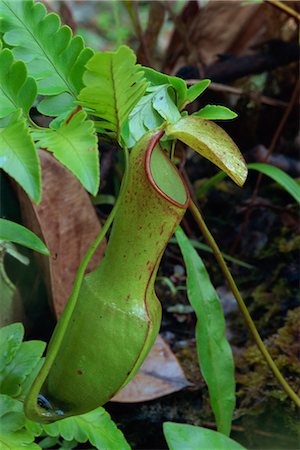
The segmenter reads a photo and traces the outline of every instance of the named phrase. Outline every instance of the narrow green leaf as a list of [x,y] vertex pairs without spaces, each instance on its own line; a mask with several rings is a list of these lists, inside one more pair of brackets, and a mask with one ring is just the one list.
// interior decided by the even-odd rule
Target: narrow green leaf
[[256,170],[268,176],[275,181],[280,185],[300,204],[300,187],[295,180],[286,173],[280,169],[274,166],[268,164],[262,163],[250,163],[247,168],[251,169]]
[[186,101],[189,103],[193,102],[197,97],[198,97],[207,89],[211,82],[209,79],[204,79],[202,80],[196,84],[195,84],[188,88],[186,97]]
[[93,54],[92,50],[84,47],[84,42],[80,36],[72,37],[72,30],[67,26],[61,26],[59,15],[52,13],[48,14],[45,6],[41,3],[36,3],[32,0],[21,1],[9,0],[0,0],[0,14],[2,19],[0,23],[0,32],[4,33],[3,38],[6,43],[12,47],[16,59],[20,59],[26,63],[30,75],[37,81],[38,93],[51,96],[67,92],[75,99],[82,86],[82,76],[85,64]]
[[[224,259],[242,267],[249,269],[254,269],[254,266],[247,263],[236,258],[226,254],[222,252]],[[207,252],[212,254],[213,252],[213,250],[209,246],[195,240],[191,239],[190,240],[190,241],[194,248],[206,251]]]
[[205,107],[201,109],[197,112],[193,114],[193,116],[197,116],[208,120],[229,120],[233,119],[237,117],[237,114],[228,108],[224,106],[218,105],[206,105]]
[[214,123],[195,116],[184,116],[174,124],[169,124],[166,128],[166,133],[168,137],[178,139],[185,143],[226,172],[239,186],[243,185],[247,176],[247,167],[243,158],[237,146],[224,130]]
[[0,118],[2,118],[21,108],[24,115],[27,115],[35,99],[37,92],[37,87],[33,78],[27,77],[27,70],[25,64],[21,61],[15,61],[12,53],[9,49],[5,49],[0,52]]
[[40,165],[36,149],[29,133],[25,118],[22,118],[22,112],[19,110],[13,114],[7,127],[0,129],[0,167],[19,183],[29,196],[37,203],[41,200],[41,180]]
[[[282,170],[276,167],[269,164],[263,163],[251,163],[247,165],[248,169],[252,169],[260,172],[268,176],[279,184],[284,189],[300,204],[300,187],[298,183],[292,178]],[[227,174],[223,172],[220,172],[215,175],[202,186],[197,192],[197,196],[201,196],[216,184],[226,178]]]
[[4,219],[0,217],[0,241],[6,241],[13,242],[19,244],[43,254],[50,255],[49,251],[45,245],[34,233],[22,226],[9,220]]
[[176,231],[176,237],[182,253],[185,262],[187,273],[187,287],[188,297],[197,317],[196,332],[197,348],[200,367],[204,378],[208,386],[211,404],[216,420],[218,431],[229,436],[233,412],[235,405],[235,393],[234,364],[231,349],[225,334],[225,322],[221,305],[217,294],[210,281],[209,276],[201,259],[182,230],[179,227]]
[[246,450],[240,444],[224,435],[221,433],[208,429],[187,424],[174,423],[170,422],[165,422],[163,425],[164,434],[170,450]]
[[100,176],[99,175],[99,166],[97,140],[93,122],[87,119],[87,114],[83,111],[78,111],[71,119],[68,123],[64,123],[57,129],[50,129],[45,131],[33,133],[38,142],[39,146],[45,148],[53,153],[56,158],[71,171],[72,171],[82,184],[92,195],[96,195],[99,187]]
[[82,89],[79,96],[80,104],[92,110],[94,115],[102,119],[100,126],[109,131],[113,131],[121,144],[121,132],[130,113],[146,91],[147,83],[141,70],[141,66],[136,64],[136,57],[133,51],[127,46],[122,46],[115,52],[98,52],[90,59],[86,66],[88,70],[84,73],[83,80],[86,87]]
[[60,436],[67,440],[71,440],[75,439],[78,443],[83,443],[88,441],[98,449],[101,450],[105,449],[108,450],[129,450],[130,448],[123,435],[111,419],[110,416],[103,408],[100,407],[86,414],[72,417],[58,421],[48,425],[42,425],[48,435],[53,437]]

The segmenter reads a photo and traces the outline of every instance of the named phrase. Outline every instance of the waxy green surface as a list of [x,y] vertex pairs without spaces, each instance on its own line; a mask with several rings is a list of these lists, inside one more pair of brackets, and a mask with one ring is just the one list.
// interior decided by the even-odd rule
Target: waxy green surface
[[[71,315],[64,313],[50,342],[46,360],[52,361],[50,368],[44,365],[35,382],[25,404],[26,413],[29,418],[39,421],[50,422],[70,416],[87,412],[105,403],[117,393],[135,374],[151,348],[159,329],[161,318],[161,307],[154,290],[154,283],[160,260],[165,248],[177,225],[181,221],[190,200],[184,185],[175,168],[157,145],[152,161],[151,148],[162,134],[152,133],[147,134],[133,149],[130,158],[129,177],[126,191],[116,215],[104,258],[96,270],[84,278],[77,301]],[[38,392],[43,396],[45,409],[37,405],[37,397],[32,394]],[[60,339],[55,338],[55,334],[60,336],[60,328],[64,330]],[[170,179],[174,185],[173,193]]]

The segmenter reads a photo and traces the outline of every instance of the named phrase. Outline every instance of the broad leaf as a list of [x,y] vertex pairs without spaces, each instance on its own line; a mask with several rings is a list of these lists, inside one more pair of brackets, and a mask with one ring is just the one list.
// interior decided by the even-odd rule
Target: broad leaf
[[224,106],[218,105],[206,105],[205,107],[201,109],[197,112],[193,114],[193,116],[197,116],[208,120],[228,120],[233,119],[237,117],[237,114],[228,108]]
[[12,397],[16,397],[20,395],[22,391],[22,385],[33,370],[37,364],[41,357],[46,345],[43,341],[30,341],[28,342],[23,342],[11,362],[3,367],[0,373],[0,393],[8,395]]
[[182,253],[185,262],[187,273],[187,291],[189,300],[197,316],[196,332],[197,348],[200,368],[204,378],[208,386],[211,404],[216,420],[218,431],[229,436],[233,412],[235,405],[235,391],[234,366],[232,354],[230,346],[226,338],[225,329],[225,322],[221,305],[217,294],[210,281],[209,276],[201,259],[182,230],[179,227],[176,231],[176,237]]
[[[6,43],[13,47],[13,52],[16,58],[24,61],[27,65],[29,73],[38,83],[38,93],[46,95],[55,95],[67,92],[75,99],[82,86],[82,76],[85,64],[93,54],[92,50],[84,47],[84,42],[80,36],[72,37],[72,30],[67,26],[62,26],[58,15],[52,13],[48,14],[45,6],[41,3],[36,3],[32,0],[21,1],[9,0],[0,0],[0,14],[2,18],[0,25],[0,31],[4,33],[3,38]],[[49,106],[47,111],[57,116],[54,102],[52,111]]]
[[75,439],[78,443],[83,443],[88,441],[98,449],[115,450],[129,450],[130,448],[123,435],[111,419],[109,414],[104,409],[100,407],[86,414],[72,417],[58,421],[48,425],[44,425],[43,427],[47,434],[53,437],[60,436],[69,441]]
[[252,163],[248,164],[248,168],[256,170],[268,176],[275,181],[280,185],[300,204],[300,187],[294,179],[290,177],[290,176],[280,169],[274,166],[268,164],[262,163]]
[[207,79],[204,79],[202,80],[196,84],[195,84],[188,89],[186,99],[188,103],[191,103],[207,89],[211,82],[211,81]]
[[247,167],[241,154],[237,146],[224,130],[214,123],[195,116],[185,116],[174,124],[169,124],[166,128],[166,133],[168,137],[178,139],[185,143],[226,172],[239,186],[243,185],[247,176]]
[[0,240],[12,242],[19,244],[43,254],[49,255],[49,251],[43,242],[33,233],[29,230],[22,226],[9,220],[4,219],[0,217]]
[[129,129],[129,137],[126,144],[131,147],[148,131],[157,128],[163,124],[166,119],[170,122],[174,122],[180,119],[180,114],[169,92],[173,88],[168,84],[157,86],[152,86],[147,89],[147,93],[140,100],[129,115],[128,123]]
[[10,364],[21,345],[24,333],[23,325],[19,323],[15,323],[2,328],[0,328],[0,370],[4,368],[6,365]]
[[101,119],[98,125],[108,132],[113,132],[120,143],[121,139],[121,131],[131,111],[146,91],[147,83],[143,77],[143,73],[140,66],[136,64],[136,57],[133,51],[129,48],[125,46],[121,46],[116,52],[98,52],[90,59],[86,66],[88,70],[84,73],[83,80],[86,87],[80,92],[79,99],[82,105],[92,110],[93,114]]
[[37,450],[41,448],[37,444],[33,443],[34,439],[34,435],[28,430],[24,429],[25,419],[23,411],[23,404],[20,402],[5,395],[0,394],[0,448],[4,450]]
[[86,120],[87,114],[83,111],[79,111],[73,116],[69,122],[65,122],[57,129],[49,129],[45,131],[35,132],[34,135],[38,142],[39,146],[53,152],[54,156],[76,176],[82,184],[91,194],[96,195],[99,185],[99,168],[97,139],[92,120]]
[[176,94],[176,100],[175,102],[178,108],[181,109],[185,102],[187,97],[187,92],[188,92],[186,84],[184,80],[180,78],[172,76],[167,75],[163,73],[155,71],[153,68],[143,67],[145,78],[150,82],[152,86],[159,86],[169,84],[173,87]]
[[208,429],[191,425],[169,422],[165,422],[163,425],[164,434],[170,450],[246,450],[239,443],[218,432]]
[[37,92],[37,87],[33,78],[27,77],[27,70],[25,64],[21,61],[15,61],[12,53],[9,49],[5,49],[0,52],[0,118],[2,118],[6,116],[20,108],[21,108],[24,115],[27,115],[35,99]]
[[25,118],[22,118],[22,112],[19,110],[13,114],[7,127],[0,129],[0,167],[18,182],[26,192],[35,202],[39,202],[41,197],[41,178],[39,161],[33,141],[29,133]]

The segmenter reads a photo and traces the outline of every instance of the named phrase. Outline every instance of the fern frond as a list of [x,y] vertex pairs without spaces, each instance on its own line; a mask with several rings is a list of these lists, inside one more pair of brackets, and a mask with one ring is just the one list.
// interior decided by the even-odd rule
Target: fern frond
[[22,109],[24,115],[27,115],[35,99],[37,92],[36,84],[33,78],[27,76],[27,70],[25,64],[21,61],[15,61],[12,53],[9,49],[5,49],[0,52],[0,118],[5,117],[20,108]]
[[29,74],[37,81],[38,93],[51,96],[66,93],[70,95],[70,108],[82,85],[82,76],[86,62],[91,58],[93,52],[90,48],[84,48],[84,41],[80,36],[72,37],[72,30],[67,26],[62,26],[58,15],[54,13],[48,14],[45,6],[41,3],[35,3],[31,0],[22,1],[8,0],[0,0],[0,34],[2,31],[5,43],[11,46],[15,57],[24,61],[27,65]]
[[34,144],[29,132],[25,118],[23,118],[21,108],[11,115],[10,121],[6,128],[0,128],[0,167],[19,183],[26,192],[35,202],[39,202],[41,197],[41,181],[40,164]]
[[120,144],[121,140],[121,131],[131,111],[146,91],[147,83],[143,76],[143,71],[139,70],[141,66],[136,64],[136,57],[133,51],[127,46],[122,46],[115,52],[98,52],[89,60],[86,66],[87,70],[83,76],[83,81],[86,87],[83,88],[79,95],[80,104],[92,110],[92,114],[102,119],[99,124],[104,129],[114,133]]
[[38,141],[38,145],[53,153],[56,158],[71,171],[72,171],[82,184],[91,194],[96,195],[99,187],[99,168],[97,139],[94,128],[94,124],[91,120],[87,120],[87,115],[84,111],[80,111],[73,116],[69,122],[63,123],[58,129],[49,129],[45,131],[38,131],[33,133],[34,137]]

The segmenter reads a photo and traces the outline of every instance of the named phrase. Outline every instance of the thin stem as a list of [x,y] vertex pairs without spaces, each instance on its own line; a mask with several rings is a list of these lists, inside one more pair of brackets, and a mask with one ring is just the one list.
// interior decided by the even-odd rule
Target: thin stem
[[300,14],[298,14],[295,10],[291,8],[287,5],[281,1],[275,0],[265,0],[265,1],[273,6],[274,6],[285,12],[289,15],[300,21]]
[[191,202],[190,207],[191,212],[201,231],[214,253],[216,259],[226,279],[242,313],[258,347],[274,375],[285,391],[298,407],[300,407],[300,399],[283,377],[264,344],[249,313],[236,284],[218,246],[212,235],[207,227],[201,214],[194,202]]

